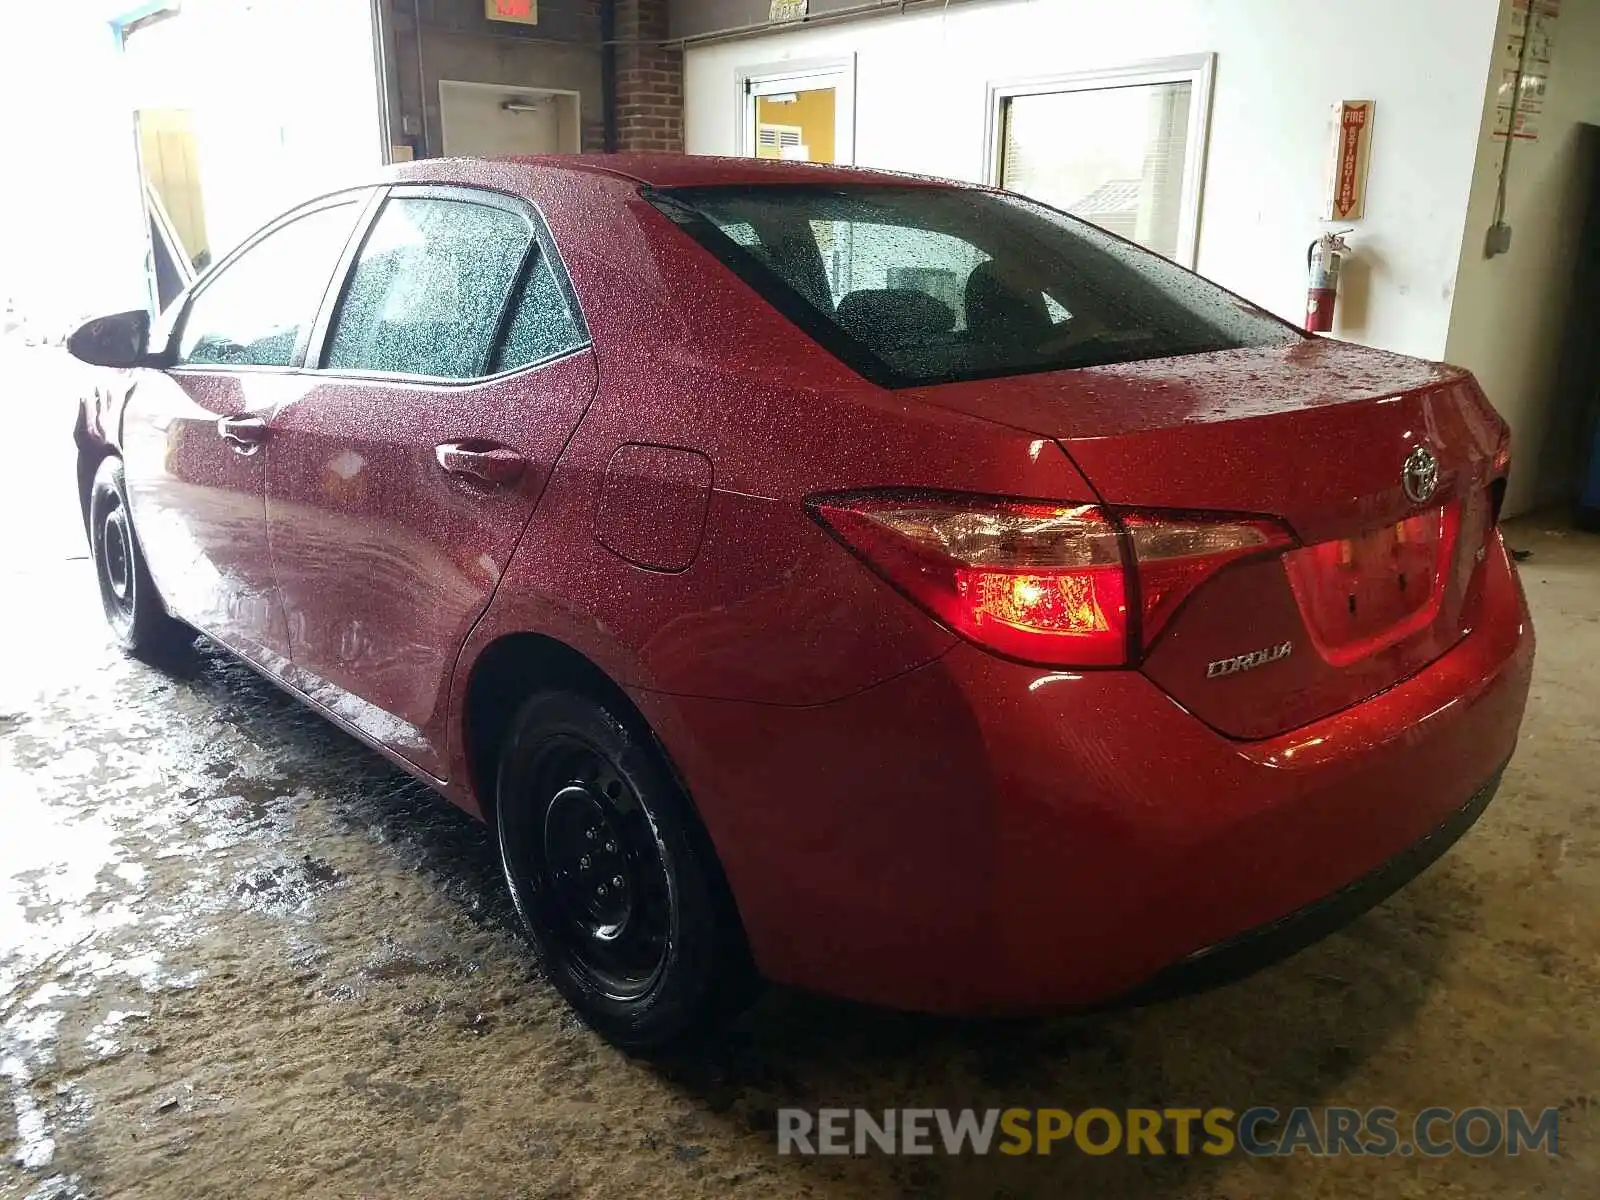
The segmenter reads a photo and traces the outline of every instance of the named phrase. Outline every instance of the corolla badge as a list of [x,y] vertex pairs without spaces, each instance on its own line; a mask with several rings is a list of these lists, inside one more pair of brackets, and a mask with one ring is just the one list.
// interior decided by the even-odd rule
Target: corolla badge
[[1402,485],[1406,496],[1414,503],[1424,503],[1432,497],[1438,482],[1438,462],[1434,454],[1424,446],[1418,445],[1411,451],[1402,468]]
[[1251,670],[1287,658],[1293,651],[1293,642],[1286,642],[1249,653],[1208,663],[1206,671],[1206,679],[1213,679]]

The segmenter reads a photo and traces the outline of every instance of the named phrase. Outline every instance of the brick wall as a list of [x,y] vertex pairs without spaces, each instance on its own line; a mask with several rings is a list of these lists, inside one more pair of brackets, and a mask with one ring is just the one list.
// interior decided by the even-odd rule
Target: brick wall
[[617,80],[617,149],[678,152],[683,151],[683,51],[652,44],[668,37],[668,0],[616,0]]

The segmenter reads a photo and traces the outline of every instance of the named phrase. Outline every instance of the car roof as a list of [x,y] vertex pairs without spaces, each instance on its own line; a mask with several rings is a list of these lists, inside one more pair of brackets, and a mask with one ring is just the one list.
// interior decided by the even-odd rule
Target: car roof
[[549,169],[601,174],[628,179],[640,184],[662,188],[731,185],[790,184],[966,186],[953,181],[852,167],[751,158],[659,153],[587,154],[420,160],[395,172],[401,180],[431,162],[436,170],[450,161],[466,169],[475,164],[507,163]]

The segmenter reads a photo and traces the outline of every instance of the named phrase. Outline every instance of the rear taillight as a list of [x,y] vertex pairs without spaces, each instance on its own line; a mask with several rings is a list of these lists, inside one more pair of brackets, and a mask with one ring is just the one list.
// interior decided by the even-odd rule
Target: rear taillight
[[1502,434],[1501,439],[1492,460],[1490,489],[1491,519],[1492,524],[1498,524],[1508,485],[1508,479],[1511,462],[1511,433],[1508,426]]
[[1286,574],[1309,635],[1321,658],[1336,669],[1367,659],[1432,625],[1439,613],[1455,553],[1460,524],[1460,507],[1453,503],[1411,515],[1397,523],[1351,538],[1327,540],[1298,549],[1284,558]]
[[1104,667],[1126,665],[1164,627],[1178,607],[1201,583],[1229,563],[1292,546],[1293,536],[1275,521],[1251,517],[1217,517],[945,495],[898,493],[855,494],[814,498],[810,507],[819,520],[873,569],[954,632],[1005,657],[1052,666]]
[[1492,460],[1491,477],[1500,477],[1508,474],[1511,461],[1511,438],[1509,428],[1503,436]]
[[1149,646],[1188,596],[1207,579],[1232,562],[1289,548],[1295,541],[1284,526],[1270,519],[1251,517],[1193,517],[1155,512],[1130,511],[1119,514],[1130,535],[1138,571],[1142,618],[1141,630],[1143,645]]

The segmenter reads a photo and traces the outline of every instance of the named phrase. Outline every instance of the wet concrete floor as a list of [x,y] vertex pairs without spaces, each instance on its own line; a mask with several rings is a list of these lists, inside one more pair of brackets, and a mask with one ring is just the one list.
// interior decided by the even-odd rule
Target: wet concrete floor
[[[1332,939],[1241,985],[1149,1010],[1092,1019],[989,1023],[932,1021],[774,993],[720,1042],[663,1064],[629,1060],[584,1030],[540,978],[515,930],[486,833],[361,747],[214,650],[169,674],[122,659],[107,644],[70,502],[70,457],[25,453],[33,438],[8,435],[0,468],[0,984],[0,1197],[817,1197],[1592,1197],[1600,1193],[1600,1047],[1595,1003],[1600,985],[1600,751],[1600,541],[1528,520],[1514,526],[1541,637],[1541,657],[1523,742],[1495,806],[1459,846],[1401,894]],[[1561,1106],[1560,1157],[1245,1159],[1127,1157],[798,1159],[774,1153],[779,1107],[1246,1106],[1387,1105],[1409,1116],[1429,1105]],[[44,402],[6,421],[61,436],[61,409]]]

